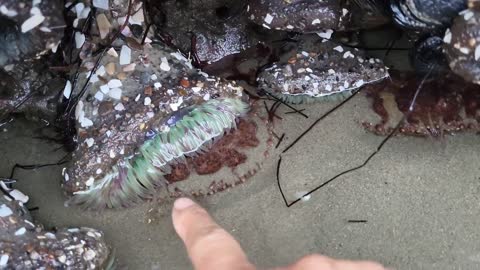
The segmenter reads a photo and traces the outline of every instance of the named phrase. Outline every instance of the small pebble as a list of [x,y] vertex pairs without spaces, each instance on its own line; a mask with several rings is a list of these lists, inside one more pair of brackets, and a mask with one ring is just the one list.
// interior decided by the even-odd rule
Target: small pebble
[[111,62],[112,63],[109,63],[105,66],[107,74],[111,76],[115,74],[115,63]]
[[99,31],[101,40],[102,39],[103,39],[108,36],[108,35],[110,32],[111,25],[104,13],[99,13],[96,18],[97,24]]
[[109,55],[115,57],[115,58],[118,57],[118,54],[114,48],[112,48],[114,47],[110,48],[107,52]]

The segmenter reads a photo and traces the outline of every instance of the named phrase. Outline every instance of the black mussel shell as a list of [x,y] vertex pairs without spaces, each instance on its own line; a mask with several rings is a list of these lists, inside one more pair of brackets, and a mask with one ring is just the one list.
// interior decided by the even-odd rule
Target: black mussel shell
[[411,30],[426,31],[434,29],[442,29],[448,27],[459,12],[467,8],[467,0],[390,0],[390,8],[394,22],[401,27],[407,29]]

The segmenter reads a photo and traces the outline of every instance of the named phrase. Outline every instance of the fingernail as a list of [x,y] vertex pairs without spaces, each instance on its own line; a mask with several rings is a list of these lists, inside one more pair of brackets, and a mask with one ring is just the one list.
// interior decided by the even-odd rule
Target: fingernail
[[178,198],[174,203],[174,209],[177,210],[182,210],[191,206],[195,204],[191,199],[187,198]]

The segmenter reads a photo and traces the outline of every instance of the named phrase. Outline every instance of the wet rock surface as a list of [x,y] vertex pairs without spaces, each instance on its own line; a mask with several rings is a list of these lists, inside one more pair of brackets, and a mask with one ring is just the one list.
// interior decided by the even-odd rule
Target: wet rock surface
[[[29,269],[52,268],[61,269],[65,268],[72,269],[99,269],[107,266],[110,253],[109,249],[103,237],[103,233],[97,230],[85,227],[77,228],[64,228],[52,230],[46,230],[40,225],[35,225],[28,211],[21,201],[15,200],[15,196],[9,195],[2,195],[0,198],[0,268],[5,269]],[[14,192],[19,193],[15,190],[10,190],[10,195]]]
[[154,22],[157,26],[160,34],[166,41],[171,43],[185,52],[191,52],[194,60],[208,65],[230,55],[236,54],[256,45],[260,40],[262,33],[256,32],[255,25],[250,25],[244,13],[245,1],[222,0],[208,1],[179,1],[170,0],[166,1],[152,1],[151,5],[155,7],[159,15],[153,17]]
[[54,122],[57,115],[57,109],[60,99],[59,95],[65,84],[65,80],[57,73],[49,71],[50,66],[45,58],[38,60],[26,61],[16,64],[9,70],[0,69],[0,75],[2,79],[0,82],[0,118],[9,113],[23,113],[28,119],[37,120],[43,119],[49,122]]
[[3,66],[28,59],[53,49],[55,51],[63,35],[65,24],[63,18],[63,2],[59,0],[27,1],[13,1],[7,0],[0,3],[0,66]]
[[[209,74],[216,75],[226,72],[231,74],[222,74],[228,77],[238,79],[243,79],[256,71],[250,71],[267,64],[273,52],[271,47],[288,37],[288,33],[279,31],[270,31],[251,22],[248,18],[246,12],[246,1],[219,0],[207,1],[170,1],[151,1],[149,5],[152,11],[152,21],[157,28],[156,32],[158,39],[190,56],[195,67],[200,67]],[[242,70],[245,60],[249,58],[249,71]]]

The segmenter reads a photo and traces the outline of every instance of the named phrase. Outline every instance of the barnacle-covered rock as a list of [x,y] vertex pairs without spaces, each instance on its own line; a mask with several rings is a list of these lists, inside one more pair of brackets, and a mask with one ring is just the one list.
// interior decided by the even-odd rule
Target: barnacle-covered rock
[[10,112],[15,113],[23,113],[27,118],[36,120],[43,119],[53,123],[56,116],[59,99],[58,95],[63,88],[65,81],[55,73],[49,70],[48,62],[43,58],[38,60],[24,61],[16,64],[9,70],[0,69],[0,116]]
[[444,38],[444,48],[451,70],[465,79],[465,80],[480,84],[480,11],[472,9],[467,9],[460,14],[455,20],[451,28],[446,31]]
[[[108,266],[113,262],[113,258],[109,258],[110,254],[110,250],[104,240],[103,233],[97,230],[85,227],[77,228],[63,228],[52,231],[45,230],[42,226],[34,224],[32,219],[28,211],[20,200],[15,200],[18,195],[18,190],[3,189],[10,195],[0,195],[0,269],[103,269]],[[16,191],[16,195],[12,194]],[[2,181],[0,184],[4,185]]]
[[[404,124],[399,130],[400,134],[415,136],[437,136],[465,131],[480,131],[480,86],[466,81],[451,72],[428,80],[423,85],[414,105],[414,109]],[[366,129],[378,135],[388,135],[408,111],[415,93],[423,77],[412,73],[391,72],[391,79],[375,85],[366,86],[365,92],[371,101],[374,112],[378,115],[379,121],[366,120],[363,124]]]
[[182,1],[169,0],[165,1],[150,1],[156,12],[152,11],[152,19],[156,25],[159,35],[167,42],[187,53],[191,53],[194,60],[204,65],[214,63],[228,56],[240,53],[249,48],[255,47],[261,40],[265,39],[266,33],[257,31],[256,26],[250,23],[244,12],[245,5],[245,1],[227,0],[191,1]]
[[257,79],[260,88],[277,97],[291,103],[301,103],[342,98],[351,95],[352,91],[361,87],[366,84],[373,83],[384,79],[388,77],[388,73],[387,69],[379,59],[369,58],[365,56],[364,52],[339,45],[327,40],[319,40],[311,44],[304,43],[283,57],[283,60],[267,68],[259,74]]
[[63,2],[59,0],[27,1],[21,1],[7,0],[0,3],[0,66],[4,66],[19,61],[34,57],[44,52],[53,49],[55,51],[62,37],[65,25],[63,18]]
[[269,1],[261,0],[248,0],[247,12],[250,19],[265,28],[270,29],[293,31],[305,33],[317,32],[328,29],[343,31],[370,28],[378,26],[387,23],[388,19],[386,15],[383,1],[370,0],[340,1],[335,0],[313,1],[305,1],[295,0],[291,1],[279,0],[273,0]]
[[424,31],[428,31],[442,29],[449,26],[460,11],[467,9],[467,0],[427,0],[429,1],[421,0],[390,0],[390,8],[394,22],[403,28],[413,30]]

